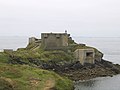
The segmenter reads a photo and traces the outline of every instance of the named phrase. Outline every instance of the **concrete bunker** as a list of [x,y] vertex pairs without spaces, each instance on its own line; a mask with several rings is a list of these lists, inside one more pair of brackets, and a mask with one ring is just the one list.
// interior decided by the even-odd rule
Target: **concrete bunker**
[[41,39],[38,39],[34,37],[30,37],[29,40],[29,44],[37,43],[41,43]]
[[84,65],[85,63],[89,63],[94,64],[95,56],[95,54],[94,49],[76,49],[74,53],[75,58],[78,62],[79,60],[81,64]]

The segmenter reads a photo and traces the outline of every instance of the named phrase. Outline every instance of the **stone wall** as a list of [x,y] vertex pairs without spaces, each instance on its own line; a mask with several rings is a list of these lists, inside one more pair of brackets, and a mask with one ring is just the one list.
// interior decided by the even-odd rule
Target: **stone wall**
[[43,45],[45,49],[62,49],[62,47],[64,47],[68,46],[68,37],[69,37],[67,33],[42,33],[41,35],[42,43],[42,47]]
[[41,39],[38,39],[34,37],[30,37],[29,40],[29,44],[34,43],[41,43]]

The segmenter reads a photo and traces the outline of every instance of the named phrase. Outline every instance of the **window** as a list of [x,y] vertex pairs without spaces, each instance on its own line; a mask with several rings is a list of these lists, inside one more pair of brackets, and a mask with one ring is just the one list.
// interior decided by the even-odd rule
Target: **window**
[[93,52],[87,52],[86,55],[86,57],[92,57],[93,56]]
[[60,38],[60,35],[58,34],[55,36],[58,38]]
[[45,33],[44,38],[47,38],[49,36],[46,34]]

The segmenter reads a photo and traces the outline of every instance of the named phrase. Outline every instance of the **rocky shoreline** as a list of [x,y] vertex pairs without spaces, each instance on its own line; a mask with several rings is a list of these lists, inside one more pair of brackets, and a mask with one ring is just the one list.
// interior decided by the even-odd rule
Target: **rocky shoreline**
[[99,62],[96,61],[94,65],[90,64],[86,64],[83,66],[78,62],[73,63],[68,65],[58,66],[60,65],[55,65],[51,66],[53,65],[49,66],[49,64],[47,68],[43,67],[43,69],[49,69],[53,70],[57,73],[63,76],[66,76],[70,79],[74,81],[82,80],[86,80],[98,77],[104,77],[108,76],[112,77],[114,75],[120,74],[120,65],[116,64],[112,64],[114,63],[108,61],[102,60],[103,61]]
[[116,64],[111,64],[113,63],[103,60],[99,63],[97,62],[93,65],[88,64],[80,68],[75,69],[77,68],[75,68],[67,70],[64,72],[62,74],[68,77],[72,80],[76,81],[81,80],[86,80],[98,77],[104,77],[108,76],[112,77],[113,75],[120,74],[120,65]]
[[79,63],[79,61],[74,62],[70,63],[72,62],[67,63],[69,62],[57,62],[57,63],[53,61],[44,62],[40,60],[34,59],[31,58],[27,59],[29,63],[27,63],[23,61],[21,60],[23,59],[17,58],[11,58],[13,59],[9,60],[9,63],[16,64],[27,64],[32,63],[32,66],[35,67],[47,70],[50,70],[55,72],[62,76],[65,76],[74,81],[85,80],[86,80],[98,77],[104,77],[108,76],[112,77],[113,75],[120,74],[120,65],[116,64],[113,64],[113,63],[102,59],[101,62],[98,62],[96,59],[95,64],[90,64],[86,63],[84,66]]

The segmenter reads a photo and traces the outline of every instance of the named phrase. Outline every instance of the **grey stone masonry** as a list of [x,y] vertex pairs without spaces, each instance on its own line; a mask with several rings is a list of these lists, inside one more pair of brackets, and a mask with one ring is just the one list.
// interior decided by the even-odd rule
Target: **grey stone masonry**
[[5,54],[6,53],[13,52],[15,50],[11,49],[4,49]]
[[69,34],[65,33],[42,33],[41,36],[42,41],[41,45],[44,46],[45,49],[62,49],[63,47],[67,47],[68,46],[68,42]]

